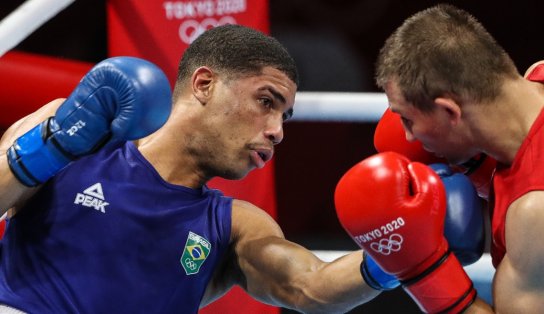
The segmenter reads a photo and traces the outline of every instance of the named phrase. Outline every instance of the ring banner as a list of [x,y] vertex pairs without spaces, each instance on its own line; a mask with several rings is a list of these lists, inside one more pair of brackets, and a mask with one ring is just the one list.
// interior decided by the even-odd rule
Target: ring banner
[[[165,72],[173,86],[175,82],[179,60],[189,44],[205,30],[224,24],[241,24],[269,34],[268,0],[195,0],[173,1],[109,0],[106,4],[108,28],[108,51],[110,56],[131,56],[143,58],[156,64]],[[242,180],[232,181],[221,179],[213,179],[208,186],[220,189],[227,195],[248,201],[265,210],[273,217],[277,218],[274,167],[273,159],[263,168],[252,172]],[[225,296],[201,310],[200,313],[208,314],[217,313],[227,314],[232,313],[279,313],[279,309],[257,302],[247,295],[242,289],[235,287]]]
[[108,0],[107,5],[108,39],[108,49],[110,56],[129,55],[146,59],[160,66],[173,83],[175,79],[178,63],[183,52],[192,41],[204,31],[218,25],[229,24],[239,24],[257,29],[265,33],[269,33],[268,0],[200,0],[166,1],[116,0]]

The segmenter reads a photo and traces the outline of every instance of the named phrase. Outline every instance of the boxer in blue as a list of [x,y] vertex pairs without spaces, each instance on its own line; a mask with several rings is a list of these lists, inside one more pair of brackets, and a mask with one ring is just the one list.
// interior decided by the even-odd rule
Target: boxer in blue
[[[167,80],[159,69],[145,60],[123,57],[107,59],[91,70],[67,99],[54,101],[10,127],[1,139],[0,148],[4,155],[0,160],[0,209],[11,212],[7,229],[0,248],[0,303],[3,307],[30,313],[194,313],[237,285],[262,302],[305,312],[322,313],[343,313],[375,297],[381,291],[366,284],[361,274],[363,255],[358,251],[326,264],[310,251],[285,239],[279,225],[262,210],[247,202],[223,196],[221,192],[207,188],[206,183],[213,177],[240,179],[253,169],[262,167],[272,158],[274,147],[283,139],[283,124],[292,114],[298,78],[294,61],[276,40],[245,27],[229,25],[215,28],[204,33],[184,52],[172,98]],[[378,273],[368,270],[365,277],[376,281],[373,286],[385,284]]]
[[[0,188],[2,210],[12,208],[1,250],[0,304],[29,313],[194,313],[223,294],[234,285],[239,285],[262,302],[308,311],[346,311],[377,294],[364,285],[359,272],[360,251],[329,265],[322,262],[310,252],[286,240],[276,222],[263,211],[246,202],[225,197],[218,191],[207,188],[206,182],[216,176],[239,180],[253,169],[262,167],[273,156],[274,148],[283,138],[283,122],[291,116],[298,77],[294,62],[278,42],[253,30],[238,26],[224,26],[206,32],[184,53],[172,99],[168,82],[160,70],[144,60],[122,57],[104,60],[91,70],[67,99],[54,101],[14,125],[3,135]],[[343,282],[333,289],[332,282]]]

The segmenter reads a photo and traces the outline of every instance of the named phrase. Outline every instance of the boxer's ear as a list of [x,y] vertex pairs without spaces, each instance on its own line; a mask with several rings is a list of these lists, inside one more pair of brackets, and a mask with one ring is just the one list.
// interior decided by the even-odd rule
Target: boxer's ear
[[436,98],[435,98],[434,102],[437,108],[443,110],[447,115],[450,122],[450,123],[455,124],[460,120],[462,112],[461,108],[457,102],[453,99],[448,97],[438,97]]
[[215,81],[217,77],[211,68],[203,66],[196,69],[193,73],[191,80],[191,86],[193,95],[199,100],[201,104],[206,104],[211,96],[211,92]]

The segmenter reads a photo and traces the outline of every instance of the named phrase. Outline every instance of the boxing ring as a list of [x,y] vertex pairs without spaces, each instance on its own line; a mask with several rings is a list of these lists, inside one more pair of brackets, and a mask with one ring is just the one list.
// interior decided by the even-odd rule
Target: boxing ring
[[[370,123],[377,122],[387,107],[387,99],[383,93],[356,93],[334,92],[299,92],[296,97],[294,114],[291,121],[299,123],[312,122],[364,123]],[[0,22],[0,64],[3,55],[14,47],[42,24],[75,1],[71,0],[55,1],[33,0],[27,2],[17,10]],[[480,297],[491,304],[491,283],[494,273],[489,254],[485,253],[479,261],[465,268],[469,276],[473,281]],[[325,261],[331,261],[349,252],[346,251],[313,251],[319,258]],[[87,69],[84,64],[80,70]],[[20,25],[27,25],[21,29]]]

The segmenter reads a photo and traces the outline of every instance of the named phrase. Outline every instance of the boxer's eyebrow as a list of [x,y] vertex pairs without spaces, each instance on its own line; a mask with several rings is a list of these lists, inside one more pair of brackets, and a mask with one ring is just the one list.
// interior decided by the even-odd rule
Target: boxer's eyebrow
[[261,88],[261,90],[265,90],[271,93],[275,99],[284,104],[286,103],[286,100],[284,96],[273,88],[274,87],[268,86],[264,86],[266,87]]

